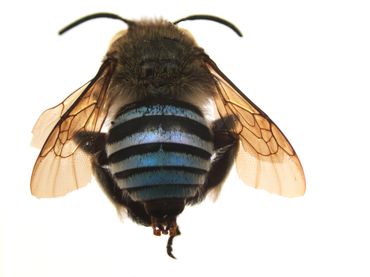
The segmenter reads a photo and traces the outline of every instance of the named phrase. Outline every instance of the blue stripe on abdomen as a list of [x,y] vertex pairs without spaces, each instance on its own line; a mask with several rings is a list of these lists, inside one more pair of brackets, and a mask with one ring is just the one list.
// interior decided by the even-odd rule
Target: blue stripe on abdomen
[[210,169],[210,165],[209,160],[206,160],[187,153],[171,152],[166,152],[161,149],[157,152],[151,152],[139,155],[132,156],[127,159],[121,161],[116,163],[111,164],[112,173],[116,173],[122,171],[122,169],[128,170],[138,168],[165,166],[176,166],[193,167],[204,170],[208,171]]
[[211,153],[213,149],[213,145],[209,142],[201,139],[197,136],[192,134],[186,133],[180,130],[163,130],[159,125],[157,129],[148,130],[145,132],[141,132],[130,135],[119,141],[111,144],[107,145],[107,152],[108,156],[109,156],[118,151],[135,145],[154,143],[175,143],[189,145],[197,147],[207,151],[207,152]]
[[120,124],[136,118],[141,118],[146,116],[165,115],[171,115],[189,118],[197,122],[202,123],[206,125],[205,119],[195,112],[191,110],[187,109],[183,107],[178,107],[171,105],[163,105],[157,104],[150,106],[142,106],[132,109],[131,109],[126,112],[119,115],[114,121],[114,125],[118,125]]
[[198,174],[179,169],[175,170],[163,168],[147,172],[142,172],[137,174],[133,174],[127,177],[123,178],[116,178],[119,187],[127,189],[133,188],[140,187],[174,184],[181,185],[179,184],[190,185],[200,185],[204,184],[205,178],[205,174]]

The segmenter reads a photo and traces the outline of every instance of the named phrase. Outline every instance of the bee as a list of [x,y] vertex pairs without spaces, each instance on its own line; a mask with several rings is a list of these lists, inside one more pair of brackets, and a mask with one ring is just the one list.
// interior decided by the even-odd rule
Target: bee
[[[305,177],[299,158],[290,143],[274,122],[258,107],[220,70],[216,64],[195,41],[191,34],[176,25],[186,20],[211,20],[225,25],[241,36],[240,31],[231,23],[218,17],[207,15],[194,15],[172,22],[161,19],[132,21],[110,13],[98,13],[81,18],[61,30],[61,34],[84,22],[98,18],[117,19],[127,24],[128,28],[118,33],[113,39],[100,68],[93,79],[74,92],[58,105],[43,112],[33,129],[33,145],[42,148],[33,168],[30,187],[32,194],[37,197],[58,197],[85,186],[94,176],[117,209],[123,209],[132,220],[139,224],[152,227],[154,235],[168,235],[167,252],[172,258],[172,241],[180,232],[176,219],[186,206],[201,203],[209,193],[219,191],[235,161],[239,176],[248,185],[282,195],[291,197],[303,195],[305,191]],[[215,117],[206,116],[214,106]]]

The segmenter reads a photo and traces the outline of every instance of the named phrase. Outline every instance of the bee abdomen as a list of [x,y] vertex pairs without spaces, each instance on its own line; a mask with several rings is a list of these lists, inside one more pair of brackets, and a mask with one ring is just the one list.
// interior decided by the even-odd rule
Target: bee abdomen
[[204,184],[211,164],[210,159],[213,152],[212,133],[200,111],[192,105],[180,102],[143,102],[130,105],[122,110],[116,117],[108,134],[107,149],[110,170],[120,188],[127,191],[133,200],[143,201],[167,198],[185,198],[194,196],[200,186]]

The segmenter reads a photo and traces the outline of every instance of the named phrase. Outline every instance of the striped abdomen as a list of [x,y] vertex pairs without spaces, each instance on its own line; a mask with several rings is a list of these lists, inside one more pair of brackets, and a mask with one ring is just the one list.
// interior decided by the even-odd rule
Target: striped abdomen
[[120,188],[127,191],[132,199],[136,201],[144,201],[168,198],[187,198],[195,195],[199,186],[204,184],[211,164],[210,159],[213,152],[212,134],[202,114],[197,108],[185,103],[179,102],[157,103],[143,102],[133,104],[126,107],[116,116],[108,133],[107,150],[111,172]]

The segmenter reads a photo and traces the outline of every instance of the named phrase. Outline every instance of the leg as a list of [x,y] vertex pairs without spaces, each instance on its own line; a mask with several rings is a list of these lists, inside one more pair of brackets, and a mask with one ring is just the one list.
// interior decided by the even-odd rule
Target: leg
[[81,132],[76,136],[75,141],[80,144],[83,150],[88,154],[92,156],[92,166],[94,174],[98,182],[106,194],[115,206],[118,207],[122,206],[127,209],[128,216],[138,223],[147,226],[151,226],[151,220],[146,212],[143,204],[132,200],[127,194],[118,187],[111,174],[108,167],[108,161],[105,146],[106,136],[104,133],[86,132]]
[[187,200],[187,204],[195,204],[201,202],[211,190],[221,186],[223,182],[227,176],[234,162],[235,156],[236,156],[239,144],[239,139],[237,135],[230,131],[223,128],[219,121],[216,121],[214,125],[213,131],[214,135],[214,147],[216,155],[212,161],[210,170],[208,174],[207,179],[205,183],[200,189],[200,190],[196,196],[192,198]]

